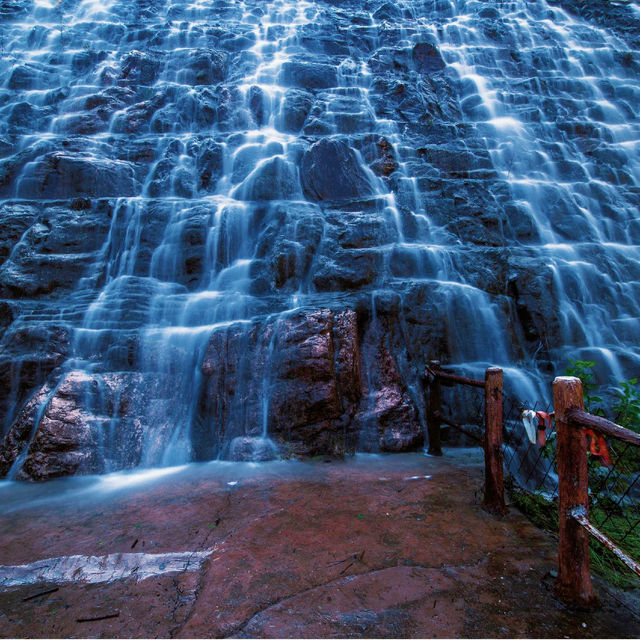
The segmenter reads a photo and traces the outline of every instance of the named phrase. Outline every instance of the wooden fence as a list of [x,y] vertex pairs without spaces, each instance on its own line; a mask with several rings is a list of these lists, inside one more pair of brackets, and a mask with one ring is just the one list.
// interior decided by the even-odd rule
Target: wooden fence
[[483,508],[491,513],[501,515],[507,512],[504,497],[502,444],[503,370],[497,367],[491,367],[486,370],[484,380],[478,380],[455,375],[442,370],[439,361],[431,361],[426,369],[429,391],[427,417],[429,444],[428,454],[438,456],[442,455],[440,434],[441,424],[447,424],[476,439],[475,435],[469,432],[462,426],[444,416],[441,410],[441,384],[449,385],[458,384],[484,388],[484,408],[485,426],[482,442],[484,450],[485,468],[485,480]]
[[[557,441],[557,467],[559,487],[559,569],[554,591],[557,597],[568,604],[588,609],[598,606],[598,599],[591,582],[589,554],[589,536],[593,535],[636,573],[640,576],[640,564],[627,556],[614,543],[589,522],[587,447],[585,430],[589,429],[636,446],[640,446],[640,435],[607,420],[584,411],[582,382],[576,377],[557,377],[553,384]],[[503,428],[503,370],[494,366],[486,370],[484,380],[478,380],[455,375],[441,369],[439,361],[431,361],[426,368],[429,393],[427,412],[429,444],[428,454],[442,456],[440,437],[441,424],[447,424],[478,440],[477,436],[444,415],[441,409],[441,385],[450,386],[456,384],[484,388],[484,416],[485,427],[482,439],[485,462],[484,495],[483,508],[493,514],[500,515],[507,513],[504,499],[502,446]]]
[[584,411],[582,382],[576,377],[557,377],[553,384],[557,441],[557,465],[559,480],[559,570],[554,589],[557,596],[567,603],[585,608],[593,608],[599,603],[591,582],[589,548],[589,536],[593,535],[636,573],[640,576],[640,565],[625,554],[608,538],[589,522],[587,447],[585,429],[590,429],[603,435],[640,447],[640,435],[607,420]]

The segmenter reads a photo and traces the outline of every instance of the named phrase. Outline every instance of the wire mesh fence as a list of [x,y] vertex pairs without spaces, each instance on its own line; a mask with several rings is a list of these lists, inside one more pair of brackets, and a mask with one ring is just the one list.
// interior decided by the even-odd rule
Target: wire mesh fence
[[[522,420],[522,411],[525,407],[521,402],[506,395],[503,399],[503,452],[506,475],[523,490],[539,493],[549,500],[557,499],[558,485],[555,440],[556,436],[553,424],[546,434],[546,444],[541,447],[531,443],[524,428]],[[525,408],[537,411],[551,412],[551,407],[537,402],[534,406]]]
[[[465,446],[470,447],[481,446],[484,430],[484,393],[481,388],[465,387],[461,385],[442,386],[442,410],[446,422],[442,426],[442,444],[452,446]],[[451,425],[451,421],[463,427],[464,432]]]
[[[522,411],[525,407],[517,399],[505,396],[503,400],[503,449],[505,472],[505,485],[512,503],[539,525],[551,531],[558,530],[558,482],[556,452],[556,432],[553,423],[546,431],[546,443],[542,446],[530,442],[522,422]],[[607,447],[609,460],[588,451],[589,503],[589,518],[592,524],[612,540],[633,559],[640,560],[640,447],[608,438]],[[620,587],[640,587],[640,580],[606,548],[593,538],[591,544],[591,563],[593,569]],[[548,413],[553,410],[542,403],[525,408]]]
[[[534,426],[528,433],[523,422],[523,410],[527,409],[534,416],[553,413],[552,406],[539,402],[532,406],[526,406],[516,398],[503,393],[503,449],[504,483],[511,502],[540,526],[552,532],[558,532],[558,490],[557,441],[554,421],[549,418],[540,425],[545,438],[540,438],[541,431]],[[601,443],[594,433],[584,454],[588,457],[589,501],[590,522],[632,558],[640,561],[640,447],[608,437],[606,449],[608,456],[602,456]],[[479,388],[448,383],[442,385],[442,396],[438,395],[442,408],[442,443],[467,446],[479,444],[485,432],[485,395]],[[618,586],[640,588],[640,579],[608,549],[593,538],[590,545],[592,568]],[[626,419],[623,424],[630,425]]]

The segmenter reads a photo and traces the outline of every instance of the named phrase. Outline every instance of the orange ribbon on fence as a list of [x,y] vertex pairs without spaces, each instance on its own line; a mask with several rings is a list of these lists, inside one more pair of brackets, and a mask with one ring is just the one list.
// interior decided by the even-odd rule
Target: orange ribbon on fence
[[591,429],[585,429],[585,433],[590,440],[589,443],[589,452],[593,455],[599,456],[603,465],[608,467],[612,466],[612,463],[604,437],[600,434],[595,432]]
[[546,429],[551,429],[552,419],[552,414],[547,413],[543,411],[537,411],[536,414],[539,422],[537,436],[537,442],[538,446],[544,446],[546,442]]

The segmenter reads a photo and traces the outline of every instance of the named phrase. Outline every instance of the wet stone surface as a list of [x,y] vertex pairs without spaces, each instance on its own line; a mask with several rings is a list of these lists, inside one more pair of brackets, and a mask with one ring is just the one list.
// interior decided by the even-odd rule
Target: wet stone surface
[[[9,637],[637,637],[637,618],[600,586],[603,608],[594,614],[568,610],[552,598],[550,572],[556,569],[556,541],[513,510],[503,519],[492,518],[479,507],[483,460],[478,449],[449,450],[441,460],[416,454],[359,456],[347,463],[323,458],[304,463],[267,463],[260,465],[213,463],[136,475],[119,474],[97,478],[60,480],[44,485],[0,485],[2,512],[0,530],[2,577],[14,566],[65,556],[97,556],[86,563],[87,569],[104,566],[87,583],[67,575],[56,583],[49,574],[24,586],[0,587],[0,636]],[[200,556],[188,566],[160,562],[162,557]],[[130,570],[117,575],[116,566]],[[133,564],[141,565],[137,578]]]

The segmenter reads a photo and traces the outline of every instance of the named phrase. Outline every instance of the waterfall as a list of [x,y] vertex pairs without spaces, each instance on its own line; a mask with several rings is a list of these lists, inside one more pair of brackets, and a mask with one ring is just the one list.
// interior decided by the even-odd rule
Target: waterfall
[[436,358],[478,375],[488,365],[501,365],[522,395],[531,399],[548,394],[548,379],[572,358],[595,359],[602,381],[633,376],[640,369],[640,252],[640,118],[640,45],[632,27],[640,11],[636,1],[580,17],[577,3],[546,0],[501,2],[450,0],[388,2],[256,0],[110,2],[27,0],[2,7],[0,114],[0,303],[3,433],[0,473],[29,479],[219,459],[252,460],[353,451],[398,451],[422,447],[425,429],[419,379],[426,361]]

